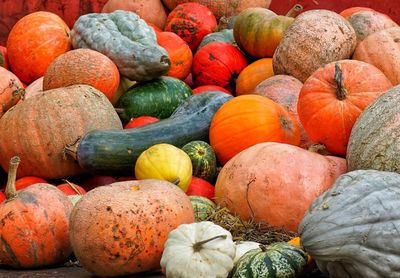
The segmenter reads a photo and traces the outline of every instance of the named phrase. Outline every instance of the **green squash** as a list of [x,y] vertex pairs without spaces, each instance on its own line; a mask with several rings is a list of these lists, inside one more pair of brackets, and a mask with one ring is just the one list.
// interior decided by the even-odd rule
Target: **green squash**
[[189,199],[192,205],[194,210],[195,222],[199,222],[207,220],[209,216],[211,216],[216,210],[216,204],[209,199],[205,197],[199,196],[189,196]]
[[226,42],[231,44],[235,46],[237,46],[233,34],[233,30],[231,29],[224,29],[224,30],[217,32],[211,33],[205,36],[202,40],[198,48],[196,49],[198,50],[209,43],[216,42]]
[[216,166],[217,162],[215,153],[212,147],[208,143],[203,141],[198,140],[196,141],[192,141],[183,146],[182,149],[184,151],[188,154],[192,162],[193,170],[193,176],[201,178],[213,184],[216,173]]
[[307,263],[307,254],[300,248],[289,244],[285,242],[278,242],[267,246],[260,245],[260,249],[250,250],[241,257],[232,271],[232,278],[293,278],[298,276],[303,270]]
[[154,30],[150,27],[136,14],[132,12],[118,10],[111,13],[92,13],[83,15],[79,17],[70,33],[72,45],[74,49],[81,48],[89,48],[97,51],[109,57],[117,66],[122,75],[133,81],[145,81],[153,79],[163,75],[169,70],[171,63],[167,51],[158,45]]

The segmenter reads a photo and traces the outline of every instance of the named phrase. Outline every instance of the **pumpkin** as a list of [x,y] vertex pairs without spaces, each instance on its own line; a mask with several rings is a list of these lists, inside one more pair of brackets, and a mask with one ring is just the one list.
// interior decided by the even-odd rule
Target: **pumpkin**
[[255,145],[239,153],[223,166],[218,176],[215,187],[215,199],[217,204],[227,208],[242,219],[247,220],[253,219],[259,222],[264,222],[276,227],[281,227],[290,231],[297,232],[297,226],[313,200],[332,185],[335,179],[346,171],[346,159],[330,156],[325,156],[291,145],[279,143],[268,142]]
[[196,140],[188,143],[183,146],[182,150],[187,153],[191,160],[193,169],[193,175],[200,178],[204,179],[210,182],[213,182],[216,174],[216,158],[215,153],[211,146],[206,142],[200,140]]
[[244,254],[251,250],[258,249],[260,249],[260,244],[256,242],[252,241],[237,241],[235,242],[236,248],[236,252],[234,260],[234,264],[236,265],[240,258],[243,257]]
[[163,143],[152,146],[141,153],[136,161],[134,168],[136,178],[140,180],[143,179],[148,179],[152,178],[164,180],[171,182],[177,185],[185,192],[186,192],[190,184],[192,177],[192,164],[189,156],[182,150],[170,144]]
[[23,89],[23,85],[17,76],[13,74],[13,73],[2,67],[0,67],[0,93],[1,91],[0,98],[0,117],[13,106],[18,103],[22,99],[23,99],[25,94],[25,90]]
[[293,246],[284,242],[275,242],[268,246],[260,245],[260,248],[254,249],[249,251],[240,258],[232,272],[233,273],[232,278],[253,278],[262,277],[266,278],[281,277],[294,278],[299,276],[302,272],[306,264],[307,255],[301,248]]
[[209,199],[214,199],[214,187],[212,184],[205,180],[197,177],[196,176],[192,176],[192,178],[186,193],[189,196],[201,196],[205,197]]
[[400,128],[398,119],[400,115],[397,108],[400,104],[400,86],[398,85],[389,90],[368,106],[359,117],[354,125],[350,135],[346,158],[348,163],[349,170],[366,169],[374,169],[383,171],[400,172],[400,164],[398,156],[396,155],[400,142],[399,138]]
[[192,195],[188,197],[193,207],[194,212],[195,222],[199,222],[207,220],[216,210],[216,204],[212,201],[206,197],[200,196]]
[[71,43],[69,35],[70,29],[60,17],[52,13],[43,11],[39,11],[27,15],[20,19],[12,28],[8,36],[7,45],[8,57],[10,65],[14,74],[18,76],[20,80],[28,84],[43,76],[51,62],[60,55],[71,49]]
[[26,176],[20,178],[15,181],[15,186],[17,191],[25,188],[34,184],[41,183],[48,183],[46,180],[39,177],[33,176]]
[[284,74],[291,75],[303,82],[317,69],[326,64],[335,61],[349,58],[352,54],[356,46],[356,35],[354,30],[350,23],[341,16],[334,12],[326,10],[309,10],[299,15],[286,31],[273,56],[273,69],[275,74]]
[[241,71],[236,81],[236,95],[241,95],[250,94],[254,92],[256,86],[263,81],[268,78],[274,76],[272,65],[272,58],[262,58],[264,59],[259,59],[249,65]]
[[5,69],[9,69],[9,65],[7,51],[6,47],[0,45],[0,67],[4,67]]
[[353,14],[346,19],[351,23],[356,33],[358,43],[365,39],[369,35],[381,30],[387,29],[393,27],[398,27],[398,24],[391,19],[390,17],[385,14],[374,11],[361,11]]
[[230,95],[232,95],[232,93],[226,89],[222,87],[214,85],[202,85],[204,86],[199,86],[195,88],[192,90],[192,94],[205,93],[203,92],[212,91],[218,91],[226,93]]
[[155,31],[150,27],[135,13],[121,10],[118,10],[111,13],[92,13],[80,16],[75,23],[70,35],[72,44],[75,49],[80,48],[89,48],[97,51],[109,57],[116,65],[122,75],[133,81],[145,81],[153,79],[166,73],[170,67],[170,62],[167,51],[158,45],[157,42]]
[[215,17],[211,11],[205,6],[197,3],[192,2],[190,3],[184,3],[179,5],[172,10],[169,14],[166,22],[165,31],[173,32],[177,34],[189,45],[190,49],[194,52],[197,48],[205,36],[213,31],[213,29],[217,26],[217,22]]
[[103,13],[108,13],[112,12],[116,10],[121,10],[130,11],[135,13],[147,22],[151,23],[161,29],[164,29],[165,22],[167,17],[166,11],[162,4],[161,0],[128,0],[130,1],[122,0],[108,0],[103,7],[101,11]]
[[375,11],[371,8],[365,7],[351,7],[344,10],[339,13],[340,15],[347,19],[352,15],[355,13],[357,13],[363,11]]
[[166,242],[164,251],[160,263],[162,268],[164,268],[167,277],[216,277],[227,277],[233,266],[233,259],[235,255],[235,245],[232,239],[231,233],[225,229],[209,221],[198,222],[200,223],[184,224],[181,225],[170,233]]
[[208,44],[197,51],[194,56],[192,68],[192,76],[196,86],[209,85],[216,85],[227,89],[234,92],[235,88],[236,80],[240,73],[248,64],[247,60],[243,53],[234,46],[228,43],[222,42],[214,42]]
[[43,90],[47,90],[70,86],[70,85],[85,84],[91,86],[101,91],[111,102],[118,87],[120,78],[118,69],[114,63],[106,56],[96,51],[89,49],[75,49],[59,56],[48,67],[44,76],[43,83]]
[[76,184],[66,181],[67,182],[57,185],[57,188],[63,192],[64,194],[68,196],[73,195],[82,195],[86,193],[86,190],[80,186]]
[[220,31],[211,33],[206,35],[202,40],[200,44],[197,49],[198,50],[209,43],[214,42],[226,42],[231,44],[235,46],[237,46],[233,34],[233,30],[231,29],[225,29]]
[[158,269],[165,242],[170,232],[182,224],[193,223],[194,219],[193,209],[187,196],[175,185],[166,181],[148,179],[135,181],[125,181],[95,188],[83,196],[73,209],[70,222],[70,238],[74,253],[82,266],[91,273],[101,276],[120,276]]
[[272,11],[265,8],[249,8],[244,10],[236,17],[233,29],[235,41],[241,49],[245,50],[250,55],[257,58],[272,57],[286,30],[294,21],[293,15],[297,12],[302,10],[302,5],[295,5],[286,16],[279,16]]
[[22,161],[18,173],[18,177],[28,176],[32,175],[46,179],[57,179],[82,173],[83,169],[72,160],[66,159],[64,149],[68,145],[73,144],[90,130],[97,129],[122,129],[122,124],[112,105],[101,92],[87,85],[74,85],[68,87],[50,90],[37,96],[28,99],[15,106],[0,119],[0,133],[3,139],[0,143],[0,164],[4,169],[8,169],[8,160],[15,155],[20,156]]
[[44,77],[42,76],[34,81],[25,88],[25,94],[23,100],[27,99],[40,94],[43,93],[43,79]]
[[159,119],[155,117],[149,116],[140,116],[136,118],[132,118],[128,123],[124,125],[124,129],[131,128],[136,128],[140,126],[146,125],[151,123],[159,121]]
[[298,125],[292,116],[280,105],[267,98],[256,95],[239,96],[225,103],[215,114],[211,122],[209,135],[210,139],[210,143],[216,154],[218,161],[223,165],[234,156],[245,149],[261,142],[279,142],[296,145],[300,145],[300,131]]
[[171,66],[169,70],[165,75],[173,77],[183,80],[187,77],[191,70],[193,55],[191,50],[188,44],[180,37],[176,34],[172,32],[157,32],[157,41],[160,46],[164,48],[167,52],[171,62]]
[[400,68],[399,63],[400,55],[400,51],[397,50],[400,44],[400,27],[394,27],[379,31],[372,34],[359,43],[353,55],[353,59],[363,61],[372,64],[381,70],[389,79],[392,83],[394,85],[400,84]]
[[254,7],[261,7],[268,8],[272,0],[240,0],[236,1],[218,0],[212,0],[214,1],[206,0],[162,0],[166,7],[170,10],[174,9],[178,5],[182,3],[189,2],[196,2],[207,6],[218,19],[223,16],[227,17],[239,14],[243,10],[247,8]]
[[364,109],[379,96],[392,87],[390,80],[377,68],[369,64],[363,62],[352,60],[343,60],[328,64],[314,72],[311,77],[306,80],[301,90],[298,101],[298,114],[301,122],[311,140],[318,143],[324,144],[329,152],[339,155],[345,155],[351,130],[355,122]]
[[399,270],[400,259],[398,235],[400,226],[400,218],[396,213],[400,208],[398,200],[400,196],[400,175],[396,173],[371,170],[358,170],[350,172],[339,177],[330,189],[314,200],[309,210],[303,219],[299,227],[301,241],[305,249],[315,260],[319,269],[327,276],[334,278],[353,277],[396,277]]
[[0,204],[7,199],[6,198],[6,197],[4,193],[0,191]]
[[16,172],[20,161],[20,157],[14,156],[10,160],[7,185],[5,193],[8,200],[0,205],[0,239],[0,261],[4,264],[18,269],[27,268],[36,268],[48,266],[62,262],[70,255],[72,251],[69,239],[69,219],[72,209],[72,205],[66,196],[54,186],[46,183],[40,183],[17,192],[15,186]]

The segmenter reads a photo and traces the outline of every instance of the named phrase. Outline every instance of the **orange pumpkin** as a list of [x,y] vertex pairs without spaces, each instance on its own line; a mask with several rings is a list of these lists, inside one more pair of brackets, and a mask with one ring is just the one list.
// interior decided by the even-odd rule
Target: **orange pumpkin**
[[183,80],[187,77],[191,70],[193,55],[191,50],[188,44],[180,37],[176,34],[172,32],[156,32],[158,44],[162,47],[167,51],[171,62],[171,66],[169,70],[165,75],[173,77]]
[[22,177],[16,180],[15,183],[16,190],[21,190],[31,185],[39,183],[48,183],[46,180],[39,177],[31,176],[24,176],[26,177]]
[[0,205],[0,248],[0,260],[3,264],[17,268],[35,268],[47,266],[62,262],[70,255],[72,251],[69,238],[69,217],[72,210],[72,205],[68,198],[59,190],[55,186],[45,183],[40,183],[17,192],[15,186],[16,171],[19,163],[19,157],[12,157],[9,169],[9,178],[6,189],[6,195],[7,201]]
[[298,101],[298,112],[300,120],[311,140],[318,143],[324,144],[329,152],[339,155],[345,155],[351,130],[355,122],[364,109],[379,96],[392,87],[390,80],[377,68],[369,64],[363,62],[352,60],[344,60],[331,63],[313,73],[311,77],[305,82],[301,90]]
[[25,90],[23,89],[23,85],[19,79],[13,73],[2,67],[0,67],[0,90],[1,94],[0,95],[0,117],[9,109],[16,104],[23,98],[25,94]]
[[340,11],[340,15],[347,19],[352,15],[355,13],[362,11],[375,11],[371,8],[365,7],[351,7],[346,9],[341,12]]
[[186,194],[175,185],[165,181],[148,179],[147,180],[119,182],[95,188],[83,197],[75,207],[71,216],[71,241],[75,255],[84,268],[97,275],[104,276],[118,276],[159,269],[161,256],[164,248],[164,244],[170,232],[181,224],[194,222],[194,214],[192,206]]
[[234,98],[223,104],[214,116],[211,122],[209,135],[210,139],[210,143],[213,148],[220,163],[224,164],[236,154],[245,149],[258,143],[271,141],[291,144],[296,145],[300,145],[300,132],[299,127],[296,121],[290,113],[280,105],[265,97],[254,95],[245,95]]
[[236,95],[240,95],[249,94],[253,93],[255,88],[259,83],[268,78],[274,75],[272,65],[272,58],[264,58],[256,61],[252,63],[243,69],[240,73],[236,81]]
[[218,176],[215,187],[215,201],[220,205],[239,215],[241,219],[246,220],[253,219],[257,221],[263,221],[277,227],[281,227],[297,233],[297,227],[313,200],[332,185],[336,178],[346,172],[346,159],[322,155],[308,151],[298,147],[286,144],[269,142],[255,145],[239,153],[223,166]]
[[71,49],[71,43],[69,35],[70,29],[60,17],[53,13],[42,11],[29,14],[23,17],[14,25],[9,34],[7,42],[8,58],[13,72],[24,82],[28,84],[44,75],[47,68],[55,58]]

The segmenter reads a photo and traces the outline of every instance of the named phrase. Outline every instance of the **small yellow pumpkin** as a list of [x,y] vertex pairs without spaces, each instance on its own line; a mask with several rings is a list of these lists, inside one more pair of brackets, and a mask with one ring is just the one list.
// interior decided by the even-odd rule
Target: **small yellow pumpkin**
[[140,180],[143,179],[158,179],[168,181],[176,184],[186,193],[192,178],[192,165],[190,157],[182,150],[170,144],[162,143],[152,146],[141,153],[136,162],[135,167],[135,177]]

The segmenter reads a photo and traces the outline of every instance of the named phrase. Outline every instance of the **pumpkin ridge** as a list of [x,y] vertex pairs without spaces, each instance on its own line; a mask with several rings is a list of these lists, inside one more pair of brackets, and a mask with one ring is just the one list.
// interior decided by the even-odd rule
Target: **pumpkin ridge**
[[5,250],[10,256],[13,261],[12,263],[18,267],[20,267],[20,263],[10,245],[5,238],[1,235],[0,236],[0,241],[1,241],[3,246],[5,246],[6,250]]

